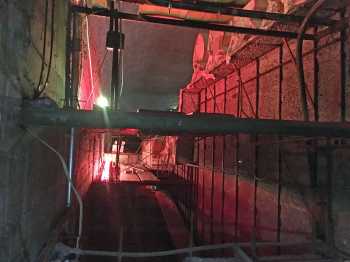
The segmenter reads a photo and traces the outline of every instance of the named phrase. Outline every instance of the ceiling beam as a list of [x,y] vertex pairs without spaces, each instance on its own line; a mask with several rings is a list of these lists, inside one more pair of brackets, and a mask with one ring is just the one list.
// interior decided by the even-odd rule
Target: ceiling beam
[[[75,12],[91,15],[121,18],[119,19],[141,22],[145,22],[168,25],[183,27],[202,29],[225,32],[245,34],[265,36],[287,38],[295,39],[299,36],[296,32],[265,29],[242,27],[220,24],[204,22],[201,21],[183,20],[168,18],[164,18],[133,14],[115,11],[103,8],[92,8],[77,6],[72,6],[72,11]],[[314,35],[310,34],[305,34],[304,37],[305,40],[314,40]]]

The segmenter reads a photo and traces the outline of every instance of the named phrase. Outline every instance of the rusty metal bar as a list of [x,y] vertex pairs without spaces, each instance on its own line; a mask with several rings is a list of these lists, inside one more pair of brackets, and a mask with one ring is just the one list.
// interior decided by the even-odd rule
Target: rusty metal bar
[[[226,162],[225,164],[226,145],[226,135],[222,136],[222,159],[221,163],[222,169],[222,192],[221,199],[222,203],[221,216],[221,226],[222,238],[222,242],[226,241],[225,240],[225,219],[224,215],[225,199],[225,168]],[[226,114],[227,108],[227,77],[225,77],[224,84],[224,91],[223,100],[224,98],[223,105],[223,113]]]
[[[114,47],[112,51],[112,69],[111,73],[110,98],[111,108],[118,111],[119,107],[120,85],[119,75],[120,71],[120,62],[119,51],[117,47]],[[114,31],[119,32],[119,21],[118,17],[114,17],[111,14],[110,19],[110,26],[109,30],[111,31],[116,30]],[[114,11],[115,9],[114,5],[114,1],[110,1],[110,11]]]
[[72,4],[68,3],[67,19],[66,26],[66,52],[65,73],[65,107],[70,108],[68,107],[73,107],[73,101],[72,82],[71,76],[72,68],[72,49],[73,45],[72,40],[72,16],[71,5]]
[[[200,235],[199,234],[199,227],[198,229],[199,221],[199,217],[198,215],[200,207],[199,206],[199,179],[200,171],[197,167],[196,170],[197,170],[196,175],[196,214],[195,212],[196,219],[195,217],[196,225],[195,227],[196,231],[196,236]],[[200,145],[201,141],[195,140],[195,141],[197,149],[196,155],[197,153],[197,163],[199,166],[200,162]],[[201,92],[198,92],[198,105],[197,112],[201,112],[200,111]],[[197,240],[197,237],[196,238]]]
[[[102,256],[117,257],[122,256],[126,258],[142,258],[161,257],[175,255],[183,254],[187,254],[190,252],[195,252],[215,250],[222,249],[233,248],[237,252],[239,257],[245,261],[252,261],[246,253],[241,248],[251,248],[251,242],[231,242],[233,243],[228,243],[212,245],[199,246],[195,246],[191,248],[185,248],[169,250],[148,252],[123,252],[115,251],[93,250],[88,250],[71,248],[67,247],[71,254],[76,254],[82,256]],[[261,242],[257,243],[257,247],[266,247],[281,246],[285,247],[296,246],[310,246],[314,243],[306,242],[289,242],[284,243],[268,242]]]
[[[299,36],[296,32],[284,31],[280,31],[267,29],[263,29],[243,27],[228,25],[217,24],[199,21],[181,20],[162,18],[147,16],[143,16],[127,14],[127,15],[122,14],[121,17],[122,18],[129,20],[155,23],[160,24],[177,26],[182,27],[187,27],[201,29],[207,29],[209,30],[226,32],[244,34],[266,36],[271,37],[275,37],[295,39]],[[304,37],[305,40],[312,40],[316,37],[310,34],[305,34]]]
[[[340,103],[341,109],[341,121],[344,122],[346,121],[347,113],[347,96],[346,92],[347,88],[347,73],[348,75],[347,54],[347,31],[345,27],[341,32],[340,35],[340,56],[341,62],[340,60],[341,88],[341,99]],[[342,10],[340,15],[342,20],[345,20],[346,10],[345,8],[344,10]]]
[[[276,238],[277,242],[281,242],[281,227],[282,223],[281,217],[282,211],[281,207],[282,189],[282,171],[283,173],[282,164],[282,150],[281,145],[282,144],[278,143],[278,164],[277,185],[277,223]],[[282,121],[283,99],[283,83],[284,77],[283,66],[283,45],[281,45],[279,49],[279,64],[281,65],[279,69],[279,93],[278,104],[279,102],[278,111],[278,119]],[[278,141],[282,140],[282,136],[278,136]],[[280,254],[280,249],[278,246],[277,251],[277,253]]]
[[[315,121],[319,121],[319,96],[319,63],[318,56],[319,40],[315,39],[313,44],[314,44],[313,52],[313,56],[314,76],[314,83],[313,87],[314,91],[314,117]],[[317,26],[314,30],[315,33],[317,33]]]
[[[235,164],[236,171],[235,188],[235,220],[234,237],[236,241],[238,237],[238,228],[239,208],[239,172],[240,172],[238,163],[239,161],[240,144],[239,141],[239,134],[236,134],[234,138],[235,138],[235,155],[233,161]],[[241,94],[241,87],[240,89],[239,87],[237,97],[237,101],[236,116],[240,118],[241,104],[241,100],[240,102]],[[239,68],[237,72],[238,76],[240,73],[240,69]]]
[[[212,159],[211,185],[211,195],[210,204],[211,212],[210,219],[211,217],[210,226],[210,233],[211,243],[214,243],[214,200],[215,194],[214,196],[215,180],[215,165],[216,145],[216,136],[212,136],[212,140],[211,138],[212,144]],[[213,96],[212,94],[211,99],[213,102],[213,112],[216,113],[216,105],[217,105],[215,96],[216,90],[216,85],[215,83],[212,85],[213,89]],[[208,88],[211,89],[210,85]]]
[[[72,11],[83,13],[90,14],[98,16],[113,16],[126,20],[142,22],[148,22],[152,23],[170,25],[182,27],[186,27],[219,31],[244,34],[259,35],[274,37],[289,38],[297,38],[298,36],[297,32],[284,31],[280,31],[265,29],[242,27],[226,25],[204,22],[200,21],[180,20],[176,19],[155,17],[132,14],[115,11],[111,14],[111,10],[100,8],[90,8],[84,7],[74,6]],[[305,40],[313,40],[314,36],[309,34],[305,34],[304,37]]]
[[[333,180],[334,168],[334,152],[330,149],[332,148],[328,148],[325,153],[326,159],[326,179],[327,183],[326,202],[327,215],[326,216],[326,241],[329,247],[333,248],[335,244],[335,239],[334,232],[335,234],[334,225],[334,220],[333,218],[334,214],[333,205],[334,197],[333,188],[334,184]],[[327,146],[330,146],[330,141],[327,141]]]
[[[202,2],[196,3],[195,5],[189,2],[173,2],[158,0],[152,0],[153,3],[167,7],[176,8],[195,11],[199,11],[232,16],[253,18],[256,19],[261,19],[272,20],[287,23],[301,23],[305,16],[301,16],[289,14],[275,13],[253,10],[246,10],[241,8],[237,8],[220,6],[215,6],[206,4]],[[73,6],[73,10],[77,12],[96,15],[101,16],[110,16],[108,9],[95,7],[91,8],[80,6]],[[327,18],[318,18],[314,17],[310,19],[310,25],[315,25],[332,26],[338,21]],[[117,12],[114,12],[114,15],[117,16]]]
[[[287,23],[301,23],[305,17],[291,14],[287,14],[267,12],[254,10],[248,10],[240,8],[220,6],[214,5],[208,3],[202,2],[198,2],[194,3],[190,2],[175,2],[167,0],[150,0],[150,2],[156,5],[167,7],[171,6],[173,8],[196,11],[227,15],[229,16],[246,17],[257,19],[263,19]],[[310,19],[310,24],[315,25],[334,25],[335,21],[327,18],[316,18],[314,17]]]
[[[202,213],[204,213],[205,203],[205,174],[203,171],[202,178],[202,183],[203,187],[202,192]],[[207,139],[206,136],[202,142],[203,144],[203,165],[205,168],[206,164],[206,155],[207,143]],[[207,89],[205,89],[204,92],[204,102],[205,100],[204,108],[204,112],[207,113]],[[203,237],[205,237],[206,229],[206,222],[203,218],[202,221],[202,231]]]
[[47,109],[29,107],[25,107],[22,111],[21,116],[21,124],[31,126],[74,127],[97,128],[137,128],[141,130],[156,134],[180,134],[184,133],[201,134],[228,134],[243,133],[273,135],[308,136],[337,137],[350,137],[350,123],[332,122],[309,122],[284,120],[248,119],[236,118],[230,115],[218,114],[210,114],[206,113],[187,115],[179,113],[169,113],[165,115],[158,112],[144,113],[109,111],[86,111]]
[[[251,142],[253,143],[251,146],[252,150],[251,150],[250,154],[252,154],[251,158],[252,160],[251,166],[252,164],[252,171],[254,175],[254,185],[253,208],[253,222],[252,243],[253,247],[252,251],[253,253],[253,257],[256,258],[257,256],[257,251],[256,247],[257,235],[256,230],[257,232],[257,200],[258,178],[258,148],[257,144],[259,143],[259,139],[257,135],[256,135],[252,137]],[[260,62],[259,57],[256,61],[256,76],[257,74],[256,83],[256,96],[255,113],[256,111],[255,118],[257,119],[259,118],[259,114],[260,94],[260,76],[259,78],[260,70]]]

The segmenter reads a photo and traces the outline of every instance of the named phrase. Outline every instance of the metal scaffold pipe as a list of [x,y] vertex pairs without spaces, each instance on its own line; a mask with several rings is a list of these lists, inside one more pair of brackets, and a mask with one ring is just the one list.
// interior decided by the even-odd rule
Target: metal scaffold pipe
[[190,115],[186,115],[181,113],[147,112],[140,112],[100,111],[84,111],[34,108],[24,108],[22,111],[22,124],[30,126],[50,126],[96,128],[135,128],[147,132],[157,134],[180,134],[189,133],[198,135],[215,134],[228,134],[241,133],[275,135],[296,136],[308,136],[339,137],[350,138],[350,124],[337,122],[312,122],[281,120],[253,119],[248,119],[236,118],[231,115],[202,113]]

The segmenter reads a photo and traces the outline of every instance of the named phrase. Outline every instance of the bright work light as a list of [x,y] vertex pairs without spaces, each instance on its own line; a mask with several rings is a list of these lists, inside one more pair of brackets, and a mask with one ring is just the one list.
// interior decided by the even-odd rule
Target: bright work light
[[109,103],[106,97],[105,97],[101,95],[101,96],[98,97],[96,101],[96,105],[101,108],[105,108],[109,107]]

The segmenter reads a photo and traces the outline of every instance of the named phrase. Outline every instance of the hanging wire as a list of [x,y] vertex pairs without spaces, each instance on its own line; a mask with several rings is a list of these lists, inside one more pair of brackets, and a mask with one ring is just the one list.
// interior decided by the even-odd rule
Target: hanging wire
[[40,85],[39,87],[36,91],[34,95],[35,97],[33,98],[38,98],[44,92],[47,87],[51,72],[52,63],[53,57],[54,41],[55,31],[54,33],[55,27],[54,29],[55,23],[55,7],[56,9],[55,2],[57,0],[52,0],[51,13],[51,29],[50,27],[51,32],[50,47],[49,61],[48,66],[47,73],[44,84],[41,86],[43,86],[41,90],[40,89]]
[[67,180],[70,184],[74,193],[75,194],[79,205],[78,234],[76,241],[75,247],[79,249],[80,243],[80,239],[82,234],[83,228],[83,203],[82,199],[71,178],[70,179],[68,168],[65,160],[63,156],[54,148],[41,138],[37,135],[31,129],[27,128],[25,128],[29,135],[38,140],[38,141],[49,149],[56,154],[60,161],[64,170],[64,174]]
[[[297,62],[292,50],[287,39],[284,39],[284,43],[285,43],[290,54],[294,64],[296,65],[294,66],[297,66]],[[312,105],[314,110],[315,110],[315,104],[313,99],[308,88],[305,89],[307,90],[305,90],[308,97]]]
[[40,74],[36,89],[34,89],[34,99],[36,98],[38,90],[40,90],[40,87],[42,83],[45,66],[46,48],[47,36],[47,32],[48,14],[48,0],[46,0],[45,3],[45,10],[44,29],[43,43],[42,56],[42,60]]
[[[87,100],[86,103],[88,103],[93,95],[93,94],[95,90],[93,75],[92,60],[91,56],[90,41],[89,28],[89,24],[88,15],[85,16],[86,26],[86,35],[88,54],[89,65],[90,81],[91,87],[91,91]],[[85,0],[83,0],[83,3],[86,7],[87,5],[87,1]]]

